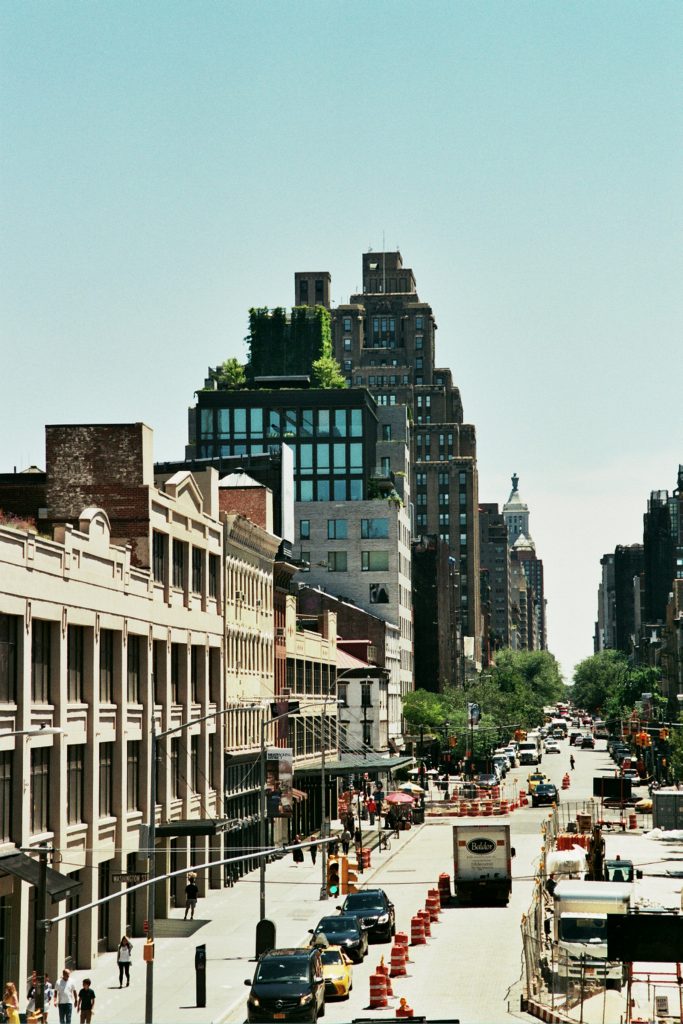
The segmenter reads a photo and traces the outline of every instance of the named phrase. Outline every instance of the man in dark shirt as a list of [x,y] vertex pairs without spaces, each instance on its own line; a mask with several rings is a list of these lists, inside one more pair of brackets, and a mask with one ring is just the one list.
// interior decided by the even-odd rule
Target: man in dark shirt
[[546,890],[551,898],[553,897],[557,884],[554,874],[552,871],[546,881],[545,886]]

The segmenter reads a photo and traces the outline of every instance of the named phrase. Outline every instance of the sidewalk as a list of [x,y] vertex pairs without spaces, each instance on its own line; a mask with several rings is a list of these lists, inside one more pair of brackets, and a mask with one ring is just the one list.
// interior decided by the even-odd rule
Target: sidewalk
[[[212,891],[198,902],[194,921],[183,921],[184,909],[172,909],[167,920],[157,922],[154,975],[154,1024],[217,1024],[228,1019],[248,994],[244,981],[254,975],[255,931],[259,915],[259,872],[246,874],[233,888]],[[289,855],[266,866],[266,916],[276,924],[276,942],[279,947],[299,946],[308,943],[308,931],[324,913],[335,913],[336,899],[320,900],[322,872],[320,853],[314,866],[307,851],[304,863],[296,866]],[[103,954],[91,970],[75,970],[73,979],[78,989],[84,976],[90,977],[96,996],[96,1022],[142,1024],[145,1018],[145,989],[146,967],[142,959],[143,938],[133,939],[133,957],[130,987],[119,989],[115,952]],[[196,945],[206,944],[206,1008],[196,1008],[194,957]],[[392,840],[392,851],[379,853],[373,849],[373,867],[360,876],[366,882],[373,877],[378,865],[383,864],[420,830],[414,829]],[[377,832],[363,834],[376,841]]]

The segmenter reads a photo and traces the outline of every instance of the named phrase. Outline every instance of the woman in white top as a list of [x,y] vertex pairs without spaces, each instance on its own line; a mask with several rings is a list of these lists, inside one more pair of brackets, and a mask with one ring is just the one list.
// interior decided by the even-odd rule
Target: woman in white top
[[117,962],[119,970],[119,987],[122,987],[124,973],[126,978],[126,985],[129,986],[130,982],[130,968],[132,953],[132,945],[126,935],[123,935],[117,951]]

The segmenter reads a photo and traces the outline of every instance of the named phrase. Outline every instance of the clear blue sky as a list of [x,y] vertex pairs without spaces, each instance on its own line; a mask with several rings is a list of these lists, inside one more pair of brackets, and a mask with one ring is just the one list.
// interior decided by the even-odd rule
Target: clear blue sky
[[291,304],[295,269],[330,269],[335,301],[343,301],[359,286],[363,250],[399,247],[438,319],[438,360],[453,367],[468,419],[478,427],[481,500],[504,502],[513,470],[532,511],[532,532],[546,568],[550,644],[567,672],[591,650],[600,554],[639,539],[649,490],[672,487],[683,456],[681,394],[683,110],[683,8],[679,2],[343,2],[12,2],[0,6],[0,311],[2,327],[1,469],[44,463],[44,423],[143,420],[154,428],[157,458],[179,457],[186,439],[186,410],[210,363],[242,354],[248,306]]

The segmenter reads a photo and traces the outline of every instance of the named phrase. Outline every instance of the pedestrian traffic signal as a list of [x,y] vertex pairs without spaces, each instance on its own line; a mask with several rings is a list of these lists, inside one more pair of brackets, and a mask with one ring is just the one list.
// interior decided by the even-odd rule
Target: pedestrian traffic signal
[[336,896],[340,894],[340,866],[337,858],[329,858],[327,865],[327,895]]

